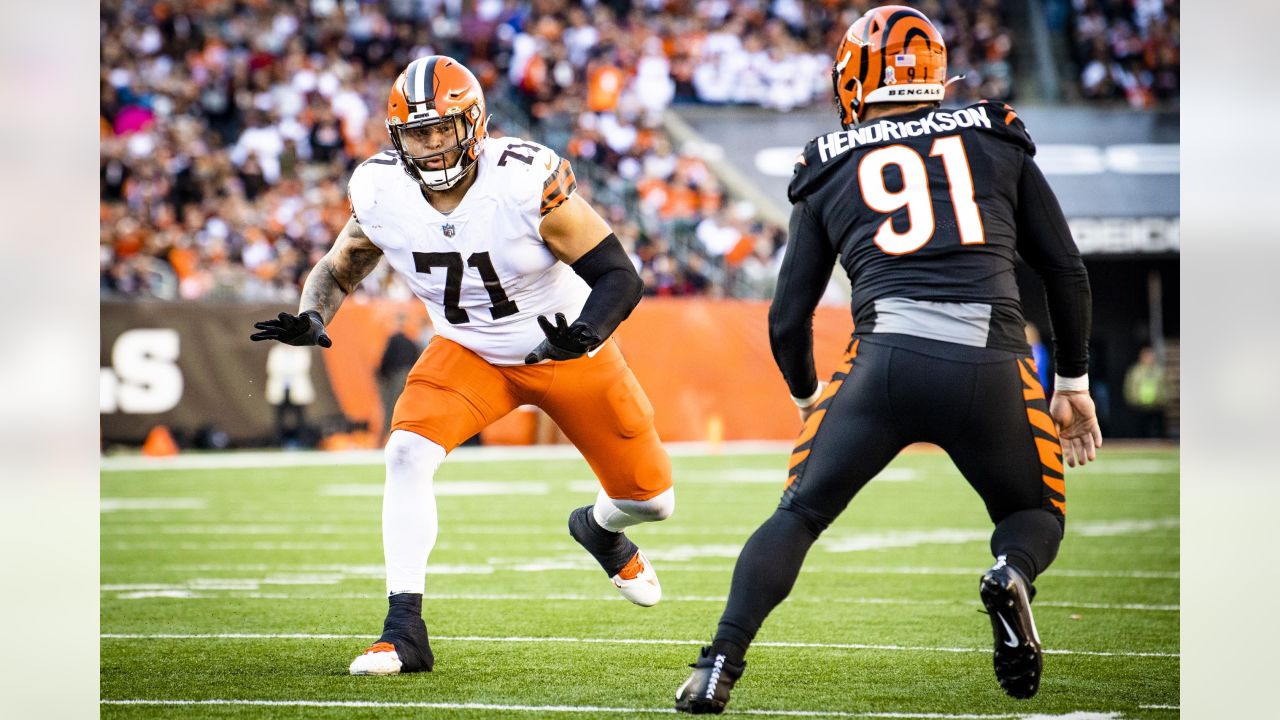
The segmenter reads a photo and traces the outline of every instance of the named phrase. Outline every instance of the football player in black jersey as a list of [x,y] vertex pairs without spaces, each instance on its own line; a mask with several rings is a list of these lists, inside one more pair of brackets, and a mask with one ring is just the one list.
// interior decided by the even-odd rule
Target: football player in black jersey
[[[947,85],[944,39],[921,12],[899,5],[873,9],[851,25],[837,50],[832,77],[843,130],[816,138],[804,149],[788,191],[793,206],[789,240],[768,320],[772,350],[803,420],[780,505],[744,546],[736,565],[727,605],[712,644],[702,649],[693,673],[677,693],[676,709],[693,713],[720,713],[745,666],[744,654],[765,618],[790,592],[808,549],[861,488],[909,444],[922,441],[942,446],[983,500],[995,527],[990,546],[996,562],[980,579],[980,597],[991,617],[996,678],[1010,696],[1030,699],[1040,687],[1041,649],[1030,607],[1034,581],[1055,558],[1063,533],[1066,506],[1063,455],[1071,466],[1094,460],[1102,439],[1088,390],[1087,361],[1091,306],[1088,276],[1057,200],[1033,160],[1035,146],[1016,113],[1005,104],[983,103],[956,110],[939,109]],[[812,316],[837,260],[851,279],[855,332],[842,365],[825,385],[816,377],[812,355]],[[1047,402],[1026,342],[1014,264],[1019,255],[1039,273],[1046,288],[1056,347],[1055,393]]]

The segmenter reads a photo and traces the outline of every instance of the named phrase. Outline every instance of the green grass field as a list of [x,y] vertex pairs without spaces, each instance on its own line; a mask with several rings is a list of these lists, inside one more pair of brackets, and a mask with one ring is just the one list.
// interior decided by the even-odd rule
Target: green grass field
[[[435,673],[382,678],[347,676],[347,663],[378,635],[384,611],[380,522],[382,467],[373,465],[102,472],[101,688],[103,717],[440,718],[634,717],[671,712],[674,692],[717,623],[738,549],[778,501],[787,458],[779,454],[674,457],[679,509],[671,520],[630,532],[661,574],[665,599],[650,610],[626,603],[564,529],[569,510],[592,501],[595,483],[587,465],[577,458],[503,461],[449,459],[437,477],[441,526],[427,581],[426,616],[437,659]],[[1037,583],[1036,618],[1047,653],[1042,691],[1031,701],[1013,701],[1000,691],[991,668],[991,631],[976,594],[980,573],[991,561],[987,544],[990,526],[980,501],[942,453],[906,453],[868,486],[815,546],[792,595],[765,623],[727,713],[731,715],[928,718],[1173,718],[1179,705],[1179,499],[1177,451],[1108,448],[1097,464],[1068,473],[1068,533],[1057,562]]]

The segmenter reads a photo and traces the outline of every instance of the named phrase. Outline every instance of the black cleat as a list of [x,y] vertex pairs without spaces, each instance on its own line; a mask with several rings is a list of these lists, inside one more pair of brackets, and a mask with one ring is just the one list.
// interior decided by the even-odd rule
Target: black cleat
[[679,712],[694,714],[721,714],[728,703],[732,688],[745,669],[745,661],[737,665],[730,662],[724,654],[713,654],[711,646],[702,647],[698,661],[690,666],[695,670],[676,693],[675,709]]
[[377,642],[368,648],[350,664],[349,671],[352,675],[388,675],[415,672],[432,671],[434,664],[434,656],[431,650],[426,626],[421,614],[421,594],[399,594],[391,597],[382,635]]
[[1042,651],[1029,602],[1034,593],[1031,585],[1017,568],[998,562],[993,568],[983,575],[980,584],[980,597],[990,616],[994,638],[994,667],[997,680],[1007,694],[1017,699],[1029,699],[1038,692],[1042,670]]

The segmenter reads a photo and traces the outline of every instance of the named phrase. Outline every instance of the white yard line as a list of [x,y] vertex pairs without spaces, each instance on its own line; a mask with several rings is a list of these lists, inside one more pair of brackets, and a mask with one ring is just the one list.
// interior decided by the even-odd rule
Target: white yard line
[[[815,546],[824,553],[850,553],[940,545],[959,545],[988,542],[991,532],[989,528],[936,528],[854,533],[839,531],[825,535]],[[321,525],[296,527],[267,523],[135,523],[111,523],[102,533],[107,536],[149,534],[269,535],[286,533],[297,536],[347,533],[365,535],[368,530],[354,532],[342,525]],[[1072,524],[1070,535],[1078,537],[1105,537],[1126,536],[1180,528],[1180,518],[1171,516],[1145,519],[1121,519]],[[544,483],[453,482],[437,484],[438,495],[540,495],[549,493],[549,486]],[[740,542],[711,544],[684,544],[664,547],[660,545],[647,547],[649,556],[661,561],[681,561],[704,557],[736,558],[741,548]],[[321,494],[328,492],[349,496],[363,494],[372,497],[374,492],[381,493],[381,485],[332,485],[321,488]],[[553,537],[564,540],[564,528],[539,527],[533,532],[519,533],[540,538]],[[509,537],[517,533],[511,528],[472,528],[465,534],[482,534],[479,530],[494,531],[485,533]],[[658,533],[654,536],[680,536],[677,532]],[[721,536],[738,535],[726,529]]]
[[[103,472],[205,469],[230,469],[329,466],[381,466],[384,461],[382,449],[332,452],[322,451],[233,451],[205,454],[184,454],[158,458],[135,455],[101,457],[100,466]],[[450,452],[448,463],[489,462],[521,462],[533,460],[582,460],[581,453],[571,445],[461,447]],[[786,455],[794,448],[791,441],[764,441],[742,440],[714,444],[702,442],[664,442],[668,455],[679,457],[765,455]],[[1103,475],[1126,474],[1178,474],[1179,461],[1163,459],[1125,458],[1105,459],[1071,471],[1073,475],[1077,473]],[[908,474],[891,467],[883,479],[887,481],[911,480],[926,475]],[[719,475],[721,471],[693,470],[696,475],[707,477]],[[753,476],[744,480],[765,482],[764,476]],[[908,449],[905,454],[933,451]],[[775,474],[784,478],[784,468],[780,467]],[[739,470],[727,469],[728,477]]]
[[[523,712],[597,714],[674,714],[674,708],[637,708],[573,705],[538,705],[481,703],[293,700],[213,699],[195,700],[171,699],[160,700],[142,699],[102,699],[102,705],[167,706],[244,706],[267,707],[434,709],[449,710],[486,710],[498,712]],[[1114,720],[1121,717],[1120,713],[1077,711],[1063,715],[1017,713],[1011,714],[957,714],[935,713],[824,711],[738,709],[733,714],[758,716],[819,718],[828,717],[855,718],[892,718],[934,720],[995,720],[1006,719],[1047,720],[1051,718],[1061,720]]]
[[[173,564],[153,566],[153,569],[180,572],[342,572],[369,577],[381,577],[382,565],[303,565],[283,564],[201,563],[197,564]],[[863,566],[802,567],[801,573],[832,574],[889,575],[980,576],[987,567],[923,567],[901,566],[885,567]],[[1151,580],[1180,580],[1180,573],[1176,571],[1059,569],[1050,569],[1045,577],[1142,579]],[[449,565],[434,563],[428,566],[428,571],[452,574],[486,574],[513,569],[493,564],[483,565]],[[662,572],[721,572],[732,569],[733,563],[711,564],[676,564],[661,567]],[[557,569],[577,571],[592,566],[585,559],[571,566]]]
[[1180,468],[1180,463],[1178,459],[1168,459],[1122,458],[1108,459],[1104,457],[1102,462],[1093,462],[1080,467],[1071,469],[1070,473],[1095,474],[1161,474],[1178,475]]
[[[130,600],[156,598],[205,599],[214,600],[289,600],[312,601],[337,600],[372,600],[382,596],[369,593],[297,594],[284,593],[240,592],[238,588],[212,588],[189,584],[133,583],[101,585],[101,593],[118,593],[115,599]],[[551,601],[587,602],[621,602],[626,599],[618,595],[465,593],[428,593],[423,595],[424,601],[509,601],[528,602]],[[793,604],[803,603],[908,606],[976,606],[977,602],[937,599],[854,597],[827,598],[813,597],[790,597],[783,602]],[[1180,605],[1166,604],[1107,603],[1060,601],[1040,601],[1035,606],[1074,609],[1180,612]],[[681,596],[668,594],[663,600],[671,602],[725,603],[727,596]],[[206,590],[228,590],[233,594],[208,594]],[[267,579],[262,584],[282,584],[279,580]]]
[[[268,468],[279,467],[383,465],[383,451],[378,449],[335,452],[315,451],[237,451],[214,454],[187,454],[158,458],[133,455],[101,458],[102,471],[129,471]],[[581,453],[571,445],[459,447],[448,456],[449,463],[476,462],[514,462],[534,460],[582,460]],[[663,444],[669,455],[682,457],[691,456],[787,454],[794,445],[788,441],[728,441],[717,444],[694,442],[671,442]]]
[[[569,643],[617,645],[702,645],[704,640],[626,638],[591,638],[515,636],[507,637],[475,636],[436,636],[436,640],[463,642],[524,643]],[[291,633],[287,634],[253,633],[179,634],[161,633],[135,634],[129,633],[102,633],[99,638],[126,640],[273,639],[369,639],[368,635]],[[949,653],[990,653],[990,648],[907,646],[887,644],[782,642],[759,641],[754,643],[754,647],[810,648]],[[1044,649],[1045,654],[1111,657],[1180,657],[1179,653],[1111,651],[1093,651],[1062,649]]]

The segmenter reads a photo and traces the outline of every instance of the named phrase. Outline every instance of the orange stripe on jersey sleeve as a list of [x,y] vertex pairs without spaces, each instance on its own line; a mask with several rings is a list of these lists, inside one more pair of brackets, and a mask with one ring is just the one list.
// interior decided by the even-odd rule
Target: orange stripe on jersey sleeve
[[561,159],[557,167],[545,181],[539,216],[545,216],[565,201],[576,190],[576,179],[568,159]]

